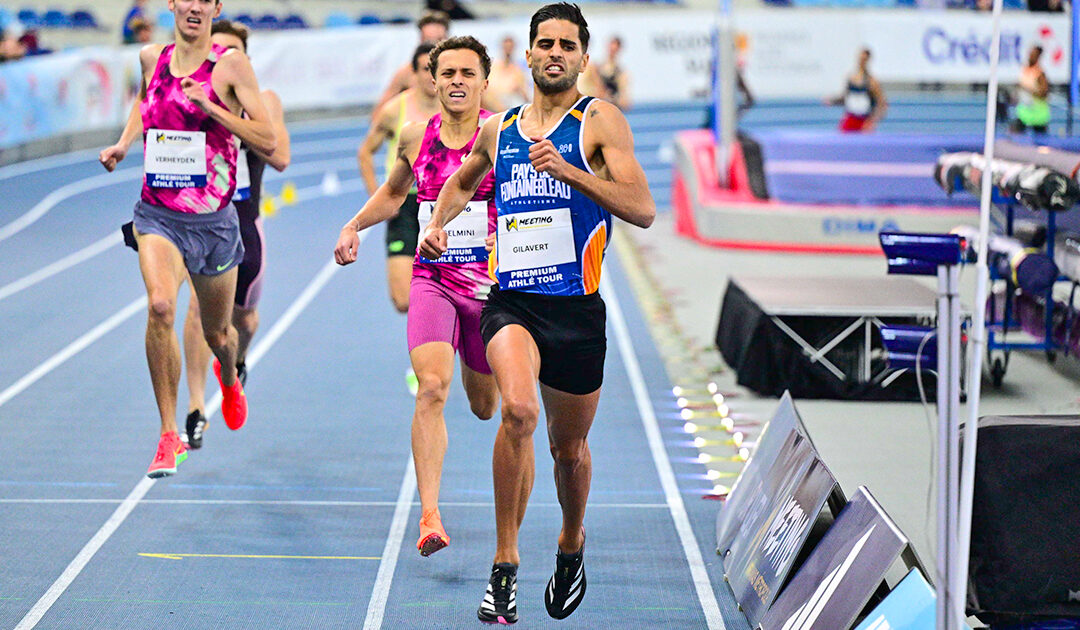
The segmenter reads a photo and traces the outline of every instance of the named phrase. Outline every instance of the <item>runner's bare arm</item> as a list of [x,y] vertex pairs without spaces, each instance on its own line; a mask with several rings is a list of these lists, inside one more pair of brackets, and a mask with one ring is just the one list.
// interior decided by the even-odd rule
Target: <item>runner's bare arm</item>
[[447,239],[444,226],[462,211],[492,167],[498,128],[501,123],[501,116],[492,116],[485,122],[469,155],[464,159],[460,168],[446,180],[440,192],[427,228],[420,236],[419,251],[422,256],[434,260],[440,257],[446,250]]
[[1040,72],[1035,83],[1036,88],[1033,94],[1038,98],[1044,99],[1049,95],[1050,87],[1046,74],[1044,72]]
[[583,144],[587,155],[595,154],[591,147],[600,152],[608,179],[602,179],[566,162],[549,139],[533,138],[535,143],[530,148],[530,159],[536,171],[545,172],[583,193],[617,217],[640,227],[649,227],[655,218],[655,205],[643,170],[634,154],[633,136],[625,117],[617,107],[604,101],[597,101],[588,109]]
[[261,96],[267,110],[273,129],[276,141],[276,150],[270,155],[265,155],[260,152],[256,151],[260,158],[276,170],[280,172],[285,170],[291,161],[291,153],[290,136],[285,124],[284,114],[280,98],[276,93],[268,89],[262,92]]
[[871,78],[869,82],[869,92],[874,97],[875,103],[874,108],[869,117],[869,121],[871,128],[878,122],[883,119],[888,108],[888,104],[885,93],[877,79]]
[[374,155],[393,131],[391,118],[397,109],[397,102],[396,98],[390,101],[387,106],[381,108],[374,118],[366,136],[357,153],[358,166],[369,197],[373,195],[378,187],[375,174]]
[[405,64],[396,71],[391,80],[374,107],[372,112],[374,121],[386,104],[393,98],[410,87],[411,83],[412,68],[411,64]]
[[181,87],[188,98],[247,145],[264,155],[270,156],[276,149],[276,140],[270,119],[259,93],[258,83],[248,57],[237,51],[228,51],[221,56],[213,71],[212,84],[227,88],[217,93],[224,94],[228,91],[235,95],[241,109],[248,117],[243,117],[211,102],[206,92],[199,83],[189,78],[181,80]]
[[142,134],[141,104],[146,95],[147,83],[147,77],[153,70],[164,46],[159,44],[153,44],[143,47],[140,51],[140,63],[142,75],[142,79],[139,92],[133,103],[127,120],[118,142],[102,151],[99,155],[99,160],[107,171],[112,172],[118,163],[123,160],[132,145]]
[[414,183],[412,164],[423,134],[424,126],[418,123],[409,123],[402,131],[401,140],[398,147],[398,155],[385,183],[380,186],[353,218],[343,226],[335,250],[335,261],[341,265],[346,265],[355,261],[359,244],[358,232],[395,216],[406,198]]

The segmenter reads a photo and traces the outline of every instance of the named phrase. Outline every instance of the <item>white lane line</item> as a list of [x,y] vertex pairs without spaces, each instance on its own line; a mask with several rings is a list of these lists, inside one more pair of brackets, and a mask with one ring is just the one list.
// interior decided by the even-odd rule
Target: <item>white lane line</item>
[[348,157],[342,157],[308,162],[292,164],[283,172],[279,172],[273,169],[267,169],[265,180],[287,180],[292,178],[315,174],[321,174],[328,170],[346,170],[352,167],[355,171],[356,163],[355,159]]
[[353,153],[352,160],[352,164],[358,167],[356,160],[356,152],[362,142],[362,138],[338,138],[331,140],[318,140],[302,141],[291,144],[290,149],[291,156],[295,157],[299,155],[325,154],[337,151],[351,150]]
[[101,149],[94,148],[78,151],[53,155],[15,163],[0,167],[0,180],[57,167],[68,166],[97,159]]
[[619,349],[631,386],[669,509],[684,551],[698,598],[710,630],[725,630],[725,625],[708,574],[666,451],[656,417],[618,298],[607,274],[601,276],[601,293],[609,306],[608,311]]
[[[323,267],[312,281],[278,320],[258,345],[248,355],[246,362],[252,366],[256,365],[270,349],[284,334],[333,276],[339,267],[331,258]],[[359,235],[361,244],[369,232],[364,232]]]
[[[116,245],[122,243],[122,237],[118,229],[107,236],[92,244],[28,275],[12,282],[0,288],[0,301],[78,264],[86,261],[106,251]],[[305,202],[324,197],[341,195],[363,189],[363,181],[359,178],[342,180],[339,189],[330,194],[323,190],[321,184],[297,189],[297,203]],[[323,166],[299,174],[325,172]],[[340,161],[326,161],[331,164]]]
[[363,630],[377,630],[381,628],[390,588],[407,525],[407,521],[413,504],[412,498],[417,488],[413,457],[410,455],[400,489],[398,498],[384,549],[382,553],[378,571],[367,610]]
[[147,298],[143,296],[130,303],[39,365],[12,385],[0,393],[0,407],[37,381],[97,340],[146,307]]
[[0,241],[6,240],[34,223],[61,202],[79,194],[114,184],[120,184],[142,177],[142,169],[136,169],[132,168],[111,173],[105,173],[73,182],[57,189],[50,193],[26,213],[0,228]]
[[[0,166],[0,180],[54,168],[88,162],[97,164],[97,158],[103,147],[85,149],[37,158]],[[355,139],[342,139],[334,141],[313,141],[299,142],[293,146],[327,142],[333,150],[339,142],[342,148],[358,148],[363,139],[361,134],[366,133],[367,125],[359,122],[354,118],[336,118],[317,121],[292,122],[288,124],[291,132],[298,136],[308,133],[315,133],[328,128],[339,130],[342,134],[356,131],[357,135]],[[130,160],[140,153],[141,146],[133,146],[126,159]],[[348,126],[343,128],[335,126],[345,122]]]
[[[73,182],[50,193],[27,212],[16,219],[0,228],[0,241],[6,240],[36,222],[60,203],[76,195],[107,186],[141,178],[143,173],[142,168],[128,168],[109,173],[104,173]],[[297,176],[314,173],[331,168],[343,169],[355,164],[355,160],[348,157],[339,158],[297,165],[281,174],[280,177]]]
[[0,300],[7,298],[46,279],[95,256],[122,242],[121,233],[117,230],[105,237],[67,256],[0,288]]
[[[110,518],[82,549],[48,590],[35,604],[14,630],[28,630],[33,629],[51,607],[77,577],[86,565],[123,522],[155,482],[148,478],[143,478],[128,495]],[[337,269],[336,263],[331,259],[273,326],[264,338],[250,352],[247,359],[248,364],[252,369],[272,346],[285,332],[331,278]],[[207,404],[207,417],[212,417],[220,402],[220,392]],[[362,241],[366,233],[361,233]],[[140,299],[144,305],[146,298]]]
[[[399,503],[391,501],[306,500],[210,499],[145,499],[140,502],[146,504],[213,505],[269,505],[335,507],[396,507]],[[46,499],[0,499],[0,504],[109,504],[122,503],[124,499],[70,499],[66,498]],[[667,503],[599,503],[588,505],[589,509],[668,509]],[[478,508],[487,509],[495,507],[493,502],[450,502],[440,501],[440,507],[461,508]],[[548,509],[562,508],[558,503],[530,503],[530,507]],[[417,501],[413,501],[411,505],[415,507],[422,505]]]
[[30,630],[35,626],[86,565],[126,518],[145,494],[154,484],[154,480],[144,477],[92,538],[80,551],[60,576],[22,619],[13,630]]

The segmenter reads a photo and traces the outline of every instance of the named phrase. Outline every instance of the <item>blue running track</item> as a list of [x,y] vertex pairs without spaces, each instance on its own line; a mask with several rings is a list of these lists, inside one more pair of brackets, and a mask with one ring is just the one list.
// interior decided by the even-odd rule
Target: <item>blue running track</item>
[[[294,164],[282,175],[268,171],[267,192],[277,194],[285,181],[296,182],[299,200],[266,220],[269,257],[259,331],[249,355],[250,420],[241,431],[229,432],[215,413],[201,451],[193,451],[176,476],[154,482],[143,478],[158,439],[156,413],[144,355],[145,296],[135,257],[115,236],[137,199],[141,157],[136,153],[108,176],[88,151],[0,168],[0,628],[148,629],[153,628],[481,628],[475,616],[490,569],[494,535],[490,458],[496,424],[473,418],[457,381],[446,410],[450,441],[440,501],[452,545],[430,558],[420,558],[415,548],[419,511],[410,464],[411,399],[406,390],[405,319],[393,311],[386,292],[381,226],[365,236],[357,264],[341,269],[330,262],[339,227],[365,200],[353,157],[363,129],[352,121],[326,121],[293,125]],[[712,546],[716,502],[701,500],[710,485],[680,429],[662,362],[614,251],[608,258],[603,292],[609,308],[609,348],[603,395],[591,438],[595,474],[587,516],[589,594],[574,616],[559,623],[547,617],[542,600],[560,522],[543,430],[536,433],[538,475],[521,536],[519,628],[746,628],[733,606]],[[338,175],[341,191],[327,195],[320,184],[329,171]],[[187,287],[183,287],[178,312],[186,309]],[[187,394],[181,384],[181,421]]]

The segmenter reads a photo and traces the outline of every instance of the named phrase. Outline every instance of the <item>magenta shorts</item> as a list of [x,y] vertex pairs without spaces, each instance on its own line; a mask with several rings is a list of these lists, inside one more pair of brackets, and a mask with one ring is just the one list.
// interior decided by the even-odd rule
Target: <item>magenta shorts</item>
[[478,373],[491,374],[491,370],[486,360],[485,348],[480,330],[480,315],[484,301],[460,295],[432,279],[413,277],[411,281],[407,327],[408,348],[410,352],[423,344],[434,342],[449,342],[459,354],[466,366]]

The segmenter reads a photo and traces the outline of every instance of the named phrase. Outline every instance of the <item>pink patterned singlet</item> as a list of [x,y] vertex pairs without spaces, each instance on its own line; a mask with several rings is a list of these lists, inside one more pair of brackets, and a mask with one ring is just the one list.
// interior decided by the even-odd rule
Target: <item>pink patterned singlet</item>
[[[435,262],[417,255],[413,267],[413,277],[432,279],[460,295],[475,299],[485,299],[492,283],[488,270],[488,255],[484,245],[486,236],[495,230],[497,214],[493,197],[494,187],[493,173],[489,173],[483,180],[465,210],[445,226],[448,237],[448,250]],[[441,114],[435,114],[429,121],[413,170],[417,183],[417,197],[420,207],[420,235],[430,219],[434,203],[446,180],[460,167],[463,160],[471,150],[479,132],[479,127],[467,144],[459,149],[450,149],[443,144],[440,137]],[[480,125],[490,116],[490,112],[481,109],[479,120]]]
[[[170,44],[163,49],[147,87],[147,92],[140,109],[142,118],[145,148],[144,168],[145,174],[141,198],[144,202],[179,212],[204,214],[219,211],[229,204],[236,185],[237,148],[233,134],[186,98],[181,87],[182,78],[172,76],[169,66],[176,45]],[[227,48],[214,44],[207,60],[189,77],[201,84],[213,103],[227,108],[212,87],[211,78],[214,67]]]

